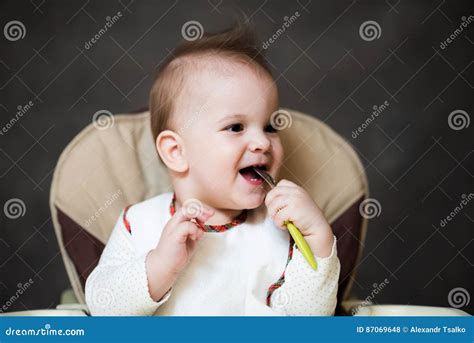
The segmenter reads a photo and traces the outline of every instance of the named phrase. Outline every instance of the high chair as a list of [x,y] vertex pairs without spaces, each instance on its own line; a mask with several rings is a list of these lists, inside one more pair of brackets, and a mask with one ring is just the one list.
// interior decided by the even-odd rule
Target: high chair
[[[79,133],[61,154],[55,170],[50,193],[50,205],[54,227],[67,273],[74,293],[70,300],[63,299],[57,310],[43,310],[9,313],[5,315],[88,315],[84,297],[85,281],[97,263],[121,210],[127,205],[139,202],[163,192],[172,191],[167,171],[159,161],[149,126],[149,111],[139,113],[116,115],[109,118],[105,125],[91,124]],[[341,268],[336,315],[352,315],[351,310],[357,307],[361,315],[468,315],[461,310],[423,306],[393,305],[361,306],[361,300],[350,299],[351,288],[361,256],[367,230],[367,219],[362,216],[359,209],[361,202],[368,197],[368,184],[364,168],[352,147],[339,135],[321,121],[303,113],[287,110],[290,114],[288,127],[280,131],[285,154],[285,160],[280,172],[279,178],[289,179],[306,189],[322,210],[331,225],[337,240],[337,247]]]

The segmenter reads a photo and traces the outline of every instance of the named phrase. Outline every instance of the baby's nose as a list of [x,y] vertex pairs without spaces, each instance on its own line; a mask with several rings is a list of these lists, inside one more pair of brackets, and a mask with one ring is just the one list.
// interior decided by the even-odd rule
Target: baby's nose
[[269,150],[270,146],[270,140],[264,136],[256,138],[254,138],[249,144],[249,150],[253,152],[258,151],[265,151]]

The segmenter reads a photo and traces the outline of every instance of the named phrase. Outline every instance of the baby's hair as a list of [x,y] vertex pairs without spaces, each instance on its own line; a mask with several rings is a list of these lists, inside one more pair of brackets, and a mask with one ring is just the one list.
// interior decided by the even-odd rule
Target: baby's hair
[[[154,141],[163,130],[172,129],[171,116],[174,109],[174,102],[178,97],[184,86],[185,69],[193,59],[198,61],[200,56],[207,57],[228,58],[256,67],[257,71],[266,73],[271,77],[271,71],[257,43],[254,31],[250,24],[240,21],[229,29],[216,33],[203,33],[202,37],[193,41],[185,41],[178,45],[171,55],[160,67],[150,93],[149,106],[151,121],[151,128]],[[211,68],[217,68],[216,73],[219,73],[219,66],[213,64]]]

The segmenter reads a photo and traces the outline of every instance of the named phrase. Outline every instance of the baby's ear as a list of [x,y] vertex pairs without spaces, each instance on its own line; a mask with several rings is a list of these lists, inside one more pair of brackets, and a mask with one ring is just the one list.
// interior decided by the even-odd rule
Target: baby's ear
[[185,172],[188,168],[188,163],[186,157],[183,141],[179,134],[173,131],[169,130],[163,130],[158,136],[156,140],[156,148],[161,158],[167,167],[171,170],[177,172]]

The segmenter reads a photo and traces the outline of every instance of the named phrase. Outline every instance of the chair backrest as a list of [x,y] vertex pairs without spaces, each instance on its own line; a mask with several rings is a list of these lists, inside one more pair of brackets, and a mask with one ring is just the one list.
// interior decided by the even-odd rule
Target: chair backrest
[[[84,290],[85,280],[96,265],[121,210],[127,205],[135,203],[164,192],[172,191],[167,170],[158,160],[149,124],[149,111],[136,114],[115,115],[104,127],[92,123],[76,136],[61,154],[55,170],[50,193],[50,204],[54,226],[67,273],[79,302],[84,303]],[[280,178],[286,178],[304,187],[318,204],[331,224],[338,241],[338,255],[341,262],[341,272],[338,296],[338,303],[348,298],[357,263],[360,258],[366,231],[366,219],[359,214],[359,204],[369,194],[364,170],[356,154],[349,144],[324,123],[308,115],[289,110],[291,125],[280,133],[285,153],[285,161],[281,169]]]

